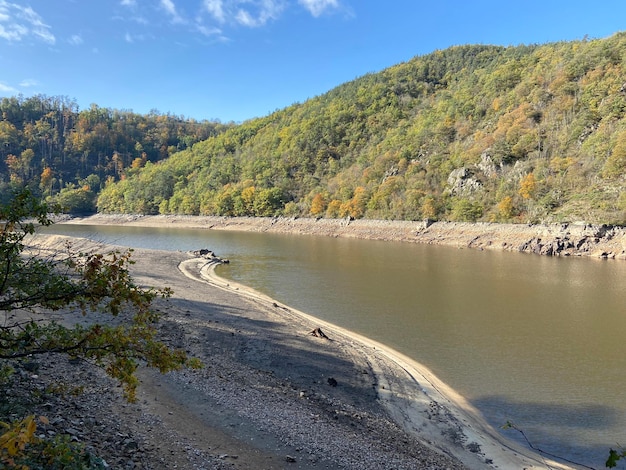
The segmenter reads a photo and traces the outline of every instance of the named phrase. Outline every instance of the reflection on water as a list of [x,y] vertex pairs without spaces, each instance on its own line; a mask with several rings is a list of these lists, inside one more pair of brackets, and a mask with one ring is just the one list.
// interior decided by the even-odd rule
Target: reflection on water
[[596,467],[603,467],[608,448],[626,443],[626,342],[622,339],[626,326],[626,262],[551,258],[513,253],[486,252],[410,244],[317,237],[178,229],[153,229],[130,227],[56,226],[49,230],[126,245],[171,250],[188,250],[206,247],[233,262],[219,268],[218,274],[248,285],[294,307],[384,343],[430,367],[443,380],[469,399],[496,428],[510,420],[520,427],[538,447]]

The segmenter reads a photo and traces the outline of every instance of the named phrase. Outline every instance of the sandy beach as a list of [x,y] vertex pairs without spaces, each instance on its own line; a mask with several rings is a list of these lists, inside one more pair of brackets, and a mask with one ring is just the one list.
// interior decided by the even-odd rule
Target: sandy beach
[[[505,439],[488,425],[472,406],[420,364],[383,345],[285,306],[262,294],[218,277],[215,272],[217,261],[190,254],[137,249],[133,273],[140,284],[174,289],[173,298],[156,305],[163,315],[162,332],[165,341],[203,360],[207,366],[199,371],[183,371],[163,376],[143,369],[138,405],[117,404],[120,419],[126,419],[136,439],[150,449],[140,468],[248,468],[252,469],[309,468],[399,469],[572,468],[546,459]],[[47,236],[39,238],[38,245],[49,249],[62,248],[65,237]],[[76,250],[94,249],[93,241],[73,240]],[[316,328],[323,336],[311,334]]]

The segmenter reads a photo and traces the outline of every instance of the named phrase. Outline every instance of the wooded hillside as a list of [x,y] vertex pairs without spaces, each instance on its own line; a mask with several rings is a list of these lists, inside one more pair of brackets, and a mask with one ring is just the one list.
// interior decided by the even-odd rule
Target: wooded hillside
[[74,213],[95,211],[95,198],[106,182],[122,179],[128,170],[139,168],[149,162],[159,161],[174,153],[217,134],[230,127],[217,122],[200,122],[154,111],[145,116],[131,112],[101,108],[94,104],[88,109],[79,111],[77,104],[68,98],[38,95],[26,98],[22,96],[0,99],[0,190],[4,195],[11,186],[27,185],[42,197],[58,202]]
[[233,127],[170,155],[157,163],[147,162],[142,168],[126,165],[111,177],[98,197],[98,209],[103,212],[164,213],[228,215],[341,217],[416,220],[425,218],[470,221],[544,222],[582,220],[599,223],[626,223],[626,33],[619,33],[609,38],[517,47],[459,46],[425,55],[342,85],[323,95]]

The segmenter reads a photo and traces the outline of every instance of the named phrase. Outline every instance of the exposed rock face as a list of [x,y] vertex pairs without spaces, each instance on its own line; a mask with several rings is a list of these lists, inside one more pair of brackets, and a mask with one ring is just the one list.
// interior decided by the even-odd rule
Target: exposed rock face
[[483,189],[483,185],[474,176],[472,171],[465,167],[461,167],[452,171],[448,177],[447,182],[450,193],[454,195],[467,195],[475,193]]
[[[597,226],[582,224],[561,224],[548,229],[543,237],[539,236],[534,237],[519,245],[518,250],[522,252],[526,252],[550,256],[573,256],[590,255],[602,258],[621,258],[626,259],[626,233],[623,228],[606,225]],[[607,245],[615,248],[610,249]],[[610,243],[615,241],[619,243]]]
[[488,178],[492,178],[497,176],[499,172],[497,167],[492,158],[486,151],[481,154],[481,160],[477,166],[479,170],[483,172],[484,175]]

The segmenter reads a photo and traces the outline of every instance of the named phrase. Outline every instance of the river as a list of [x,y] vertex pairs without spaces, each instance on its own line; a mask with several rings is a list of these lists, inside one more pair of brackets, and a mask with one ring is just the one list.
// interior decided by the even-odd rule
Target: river
[[[537,448],[601,469],[610,449],[626,442],[626,262],[572,258],[553,258],[506,252],[482,251],[427,245],[307,236],[202,230],[198,229],[55,225],[45,231],[85,237],[126,246],[174,250],[211,249],[232,263],[218,267],[218,274],[254,288],[286,304],[384,343],[427,366],[442,380],[466,397],[496,429],[510,421],[520,428]],[[503,435],[521,442],[521,434],[511,430],[502,430]]]

